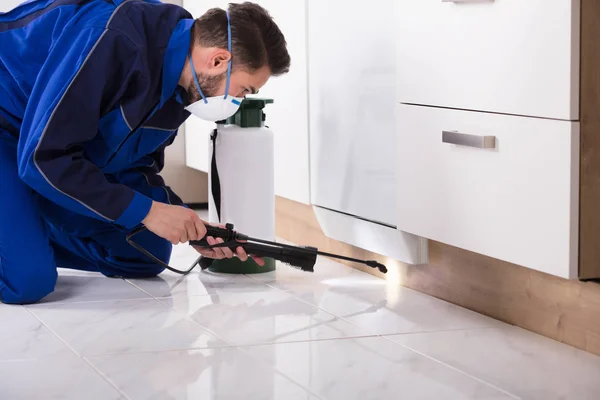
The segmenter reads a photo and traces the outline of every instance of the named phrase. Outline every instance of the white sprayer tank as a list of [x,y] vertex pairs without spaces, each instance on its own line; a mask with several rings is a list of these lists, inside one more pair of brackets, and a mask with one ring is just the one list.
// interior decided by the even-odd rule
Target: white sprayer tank
[[[218,123],[210,138],[209,153],[209,223],[233,223],[235,230],[249,236],[269,240],[275,240],[275,202],[274,179],[274,133],[265,124],[265,119],[262,109],[273,100],[251,98],[243,101],[239,111],[225,123]],[[216,260],[210,268],[213,272],[246,273],[266,272],[275,269],[275,260],[266,260],[265,267],[260,267],[251,258],[245,264],[236,259]],[[220,210],[216,207],[220,188]],[[218,173],[218,182],[215,178],[214,162]],[[213,160],[213,153],[217,154]]]

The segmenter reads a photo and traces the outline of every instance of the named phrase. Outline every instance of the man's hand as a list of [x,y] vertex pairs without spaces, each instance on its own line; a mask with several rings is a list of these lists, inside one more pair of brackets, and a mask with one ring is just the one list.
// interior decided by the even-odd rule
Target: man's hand
[[146,227],[150,231],[174,244],[185,243],[191,240],[201,240],[206,234],[206,226],[193,210],[180,206],[169,205],[162,203],[153,201],[151,208],[147,216],[142,222]]
[[[211,249],[207,249],[195,246],[193,246],[202,256],[213,259],[217,259],[232,258],[234,255],[233,250],[227,247],[222,247]],[[242,247],[237,247],[235,255],[243,262],[247,261],[249,257]],[[219,244],[224,242],[222,238],[214,238],[209,236],[206,239],[209,245]],[[264,261],[262,258],[254,256],[249,256],[259,265],[264,267]],[[217,225],[223,228],[225,227],[221,225]]]
[[[153,202],[150,211],[146,217],[142,222],[146,227],[150,231],[174,244],[185,243],[192,240],[200,240],[204,238],[207,232],[205,224],[197,215],[193,210],[180,206],[169,205],[158,202]],[[233,258],[234,254],[232,250],[228,248],[205,249],[193,246],[203,256],[214,259]],[[237,247],[235,255],[243,261],[247,260],[249,256],[245,252],[242,247]],[[209,245],[213,245],[219,243],[223,243],[223,239],[219,238],[207,237],[206,239]],[[263,266],[265,261],[260,258],[251,256],[259,265]]]

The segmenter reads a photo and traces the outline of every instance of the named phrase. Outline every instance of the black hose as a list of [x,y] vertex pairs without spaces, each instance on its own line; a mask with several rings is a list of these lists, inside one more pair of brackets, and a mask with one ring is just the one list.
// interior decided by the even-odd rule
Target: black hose
[[156,257],[144,248],[137,243],[133,241],[133,237],[138,234],[148,229],[144,227],[141,227],[136,229],[127,235],[126,239],[129,245],[130,245],[148,257],[155,262],[162,266],[166,269],[181,275],[187,275],[199,265],[200,261],[203,257],[201,256],[195,261],[189,269],[185,270],[179,270],[174,268],[170,266],[166,263]]

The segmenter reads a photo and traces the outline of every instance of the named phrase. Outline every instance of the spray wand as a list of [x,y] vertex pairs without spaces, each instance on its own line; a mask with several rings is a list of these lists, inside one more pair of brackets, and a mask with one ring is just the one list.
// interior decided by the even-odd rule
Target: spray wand
[[[243,248],[247,254],[259,257],[271,258],[277,260],[306,272],[314,272],[314,267],[318,255],[339,259],[366,265],[373,268],[377,268],[381,273],[387,273],[386,266],[374,260],[363,260],[320,251],[314,247],[305,247],[289,245],[250,237],[234,230],[234,225],[228,224],[223,228],[207,225],[207,232],[204,239],[197,241],[190,241],[189,244],[199,248],[207,249],[222,248],[226,247],[234,250],[239,247]],[[141,226],[126,237],[129,244],[169,270],[181,274],[189,274],[199,263],[202,269],[208,268],[208,264],[201,262],[205,257],[199,257],[193,265],[186,271],[177,270],[171,267],[151,254],[132,240],[133,236],[146,228]],[[208,244],[206,237],[221,238],[223,243],[212,245]]]

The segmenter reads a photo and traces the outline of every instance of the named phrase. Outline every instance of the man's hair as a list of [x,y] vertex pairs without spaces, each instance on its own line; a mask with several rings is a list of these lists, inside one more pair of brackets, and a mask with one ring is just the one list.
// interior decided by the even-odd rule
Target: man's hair
[[[232,64],[234,68],[241,68],[253,72],[267,65],[274,77],[287,73],[290,67],[290,58],[287,48],[287,44],[284,36],[267,11],[257,4],[249,2],[238,4],[230,3],[228,9],[230,17],[232,42]],[[204,47],[215,47],[227,49],[227,18],[225,10],[218,8],[212,8],[195,21],[193,32],[194,41]]]

